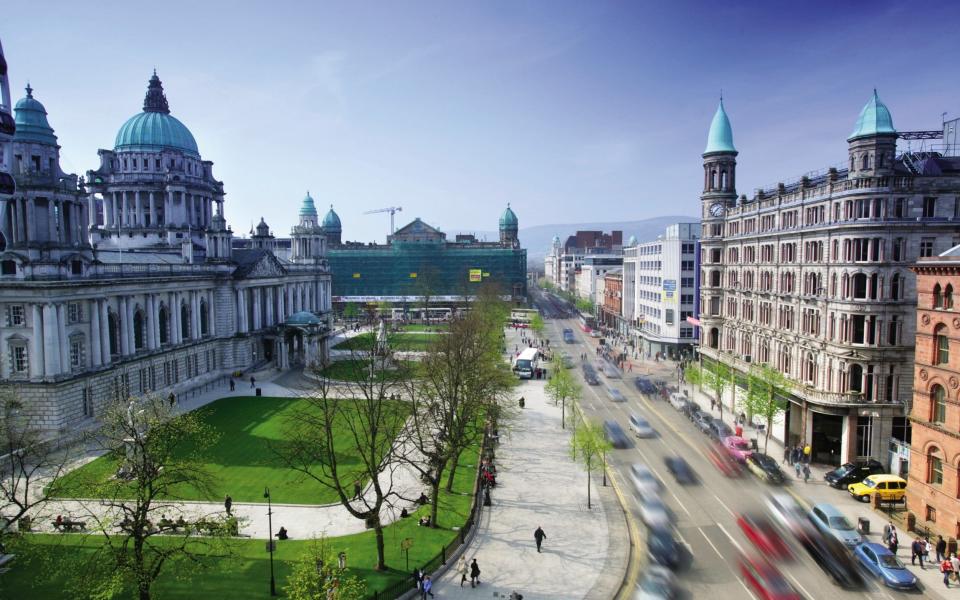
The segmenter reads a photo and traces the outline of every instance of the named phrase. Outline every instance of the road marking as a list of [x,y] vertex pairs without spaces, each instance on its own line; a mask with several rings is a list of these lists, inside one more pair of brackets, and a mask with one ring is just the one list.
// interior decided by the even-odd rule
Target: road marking
[[677,503],[683,510],[688,516],[692,518],[692,514],[690,512],[679,499],[678,497],[672,490],[668,488],[672,497],[674,498]]
[[814,596],[809,593],[800,583],[798,579],[788,570],[784,572],[790,579],[799,589],[807,598],[814,598]]
[[736,518],[736,514],[715,494],[713,494],[714,497],[717,501],[732,517]]
[[717,548],[712,542],[701,527],[698,527],[698,529],[709,545],[716,553],[722,560],[724,557]]
[[721,523],[717,522],[716,525],[729,539],[738,551],[743,555],[744,551],[740,544],[736,541],[732,535],[725,529]]
[[745,589],[748,594],[753,600],[757,600],[757,599],[753,592],[748,588],[744,582],[740,577],[736,577],[736,579],[740,582],[741,586]]

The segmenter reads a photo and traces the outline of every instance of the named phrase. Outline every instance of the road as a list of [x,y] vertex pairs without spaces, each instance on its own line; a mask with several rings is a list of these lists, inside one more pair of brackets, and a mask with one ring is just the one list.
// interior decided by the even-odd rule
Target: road
[[[703,452],[707,439],[688,419],[662,400],[649,398],[637,391],[632,382],[634,377],[652,371],[652,365],[627,374],[624,379],[609,379],[601,374],[599,387],[586,385],[582,380],[580,368],[572,370],[582,381],[584,392],[581,407],[585,415],[598,421],[615,420],[629,433],[629,414],[644,415],[658,433],[657,438],[636,439],[632,448],[614,450],[608,459],[625,493],[634,493],[628,469],[632,463],[641,462],[647,464],[665,485],[663,500],[677,516],[675,529],[678,538],[687,548],[687,564],[677,572],[684,598],[757,598],[742,580],[736,563],[740,552],[755,553],[735,522],[740,513],[763,510],[763,496],[769,487],[748,473],[738,479],[730,479],[718,472]],[[795,543],[793,549],[797,560],[778,566],[796,590],[809,599],[834,598],[864,598],[888,600],[902,596],[902,593],[873,585],[864,590],[850,591],[838,587]],[[595,347],[580,330],[575,321],[556,318],[546,322],[551,347],[565,350],[575,358],[585,351],[589,360],[596,364]],[[677,454],[684,456],[700,478],[699,485],[679,486],[664,466],[664,459]],[[628,398],[626,402],[611,402],[604,391],[607,384],[617,388]],[[572,345],[563,343],[562,330],[565,326],[574,329],[576,342]],[[639,499],[630,495],[634,517],[639,521]],[[651,375],[652,380],[663,380],[672,371],[664,367],[661,376]],[[931,597],[912,592],[911,597]]]

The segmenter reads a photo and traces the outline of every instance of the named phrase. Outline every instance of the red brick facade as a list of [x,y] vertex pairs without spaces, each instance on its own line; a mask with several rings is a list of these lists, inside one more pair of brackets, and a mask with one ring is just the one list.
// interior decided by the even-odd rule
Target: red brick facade
[[614,271],[606,274],[604,277],[604,286],[603,305],[601,309],[603,323],[609,327],[616,327],[619,319],[622,317],[622,297],[623,291],[622,272],[618,271]]
[[910,419],[912,423],[911,455],[906,507],[916,516],[917,522],[946,537],[960,537],[960,481],[957,476],[960,463],[960,360],[960,257],[940,256],[920,260],[913,269],[917,274],[918,303],[915,369],[913,403]]

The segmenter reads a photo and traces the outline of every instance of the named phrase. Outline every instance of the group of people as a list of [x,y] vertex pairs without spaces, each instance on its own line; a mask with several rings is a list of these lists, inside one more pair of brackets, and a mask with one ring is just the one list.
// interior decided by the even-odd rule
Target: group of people
[[795,474],[798,479],[802,476],[806,484],[811,474],[810,467],[810,463],[812,450],[810,444],[803,446],[798,445],[791,448],[786,446],[785,451],[785,461],[789,464],[794,467]]
[[[943,575],[943,584],[949,588],[951,579],[960,583],[960,559],[955,552],[948,556],[947,549],[947,543],[940,534],[935,545],[931,543],[928,537],[917,537],[910,543],[911,559],[911,565],[917,566],[918,562],[921,570],[926,569],[925,564],[930,562],[930,554],[935,552],[935,560],[939,566],[939,570]],[[884,526],[882,538],[884,543],[892,554],[896,554],[899,546],[898,533],[892,522]]]

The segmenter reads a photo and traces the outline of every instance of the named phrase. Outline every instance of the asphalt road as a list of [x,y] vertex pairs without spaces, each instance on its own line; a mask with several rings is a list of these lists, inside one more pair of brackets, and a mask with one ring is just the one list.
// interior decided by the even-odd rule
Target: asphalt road
[[[634,413],[645,417],[659,434],[654,439],[634,439],[633,448],[613,450],[608,459],[623,490],[631,498],[634,517],[640,522],[639,506],[629,474],[630,465],[636,462],[646,463],[666,486],[661,498],[676,515],[676,536],[687,548],[685,563],[677,572],[684,598],[758,598],[742,580],[737,563],[739,553],[756,554],[736,523],[737,515],[752,511],[763,511],[763,494],[771,488],[748,473],[737,479],[726,478],[710,463],[703,452],[707,439],[687,418],[672,408],[669,403],[641,395],[633,385],[633,377],[644,373],[643,367],[621,379],[608,379],[601,374],[601,386],[589,386],[582,381],[581,370],[577,367],[571,371],[579,377],[585,391],[581,406],[586,416],[600,421],[615,420],[629,433],[629,414]],[[865,590],[851,591],[840,588],[809,557],[799,546],[791,541],[795,560],[777,565],[790,583],[807,599],[852,598],[890,599],[900,597],[929,597],[922,593],[905,594],[872,584]],[[574,320],[553,319],[546,322],[551,347],[565,350],[579,361],[579,353],[586,352],[589,360],[596,364],[595,345],[589,343]],[[682,455],[700,478],[699,484],[683,486],[676,483],[665,467],[663,460],[672,455]],[[626,402],[612,402],[604,391],[607,384],[618,388],[627,398]],[[563,327],[573,328],[577,342],[571,345],[563,343],[562,332]]]

